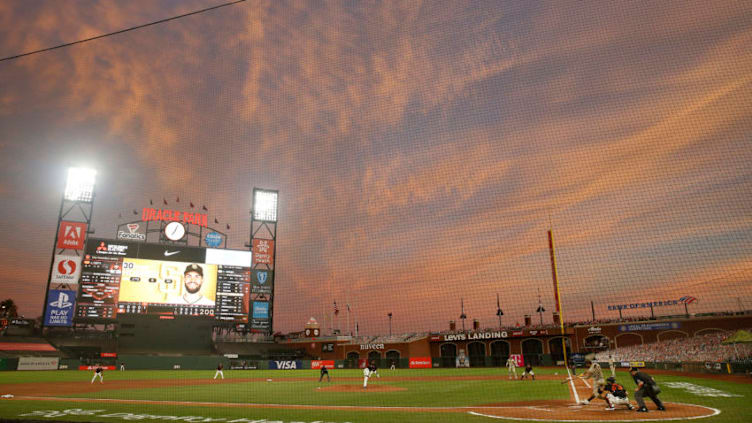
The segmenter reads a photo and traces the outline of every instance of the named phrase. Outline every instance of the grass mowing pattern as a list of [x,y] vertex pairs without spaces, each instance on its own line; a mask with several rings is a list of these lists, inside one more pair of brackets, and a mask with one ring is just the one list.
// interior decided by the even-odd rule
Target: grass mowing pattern
[[[369,386],[390,385],[406,389],[402,391],[380,392],[338,392],[320,391],[315,388],[342,384],[362,386],[362,373],[358,370],[333,370],[331,383],[318,383],[318,370],[280,371],[225,371],[225,380],[202,385],[190,384],[156,388],[136,389],[97,390],[93,392],[59,392],[59,397],[139,400],[188,401],[231,403],[368,406],[391,407],[460,407],[507,402],[569,398],[568,384],[560,384],[564,377],[561,369],[535,369],[538,375],[560,374],[556,379],[531,381],[507,380],[505,368],[477,369],[381,370],[383,377],[369,382]],[[228,419],[264,419],[268,421],[392,422],[474,422],[498,420],[458,413],[357,410],[304,410],[190,406],[170,404],[125,404],[101,402],[17,401],[1,400],[0,405],[0,418],[40,418],[20,415],[31,411],[76,409],[105,410],[94,416],[55,416],[54,420],[83,421],[166,421],[158,418],[142,418],[102,417],[109,413],[123,413],[177,416],[197,416]],[[752,385],[700,378],[660,375],[656,377],[664,388],[661,397],[666,401],[704,405],[723,410],[721,415],[700,421],[707,422],[744,422],[752,412]],[[55,371],[51,372],[0,372],[0,393],[12,392],[14,383],[43,382],[45,390],[53,389],[58,382],[77,382],[90,386],[91,372],[75,371]],[[211,379],[215,371],[106,371],[104,388],[119,381],[158,380],[189,381],[196,379]],[[704,397],[666,386],[671,381],[692,383],[696,385],[713,388],[741,396],[729,398]],[[617,379],[631,391],[633,385],[627,372],[619,372]],[[442,377],[464,377],[495,376],[499,379],[465,380],[443,380]],[[247,382],[243,378],[259,378],[259,381]]]

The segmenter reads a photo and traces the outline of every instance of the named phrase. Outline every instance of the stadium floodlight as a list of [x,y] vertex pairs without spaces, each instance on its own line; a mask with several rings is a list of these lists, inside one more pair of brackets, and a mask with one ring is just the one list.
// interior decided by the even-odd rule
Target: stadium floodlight
[[277,206],[278,192],[266,190],[254,189],[253,212],[254,220],[270,222],[277,222]]
[[91,202],[93,199],[93,194],[97,170],[84,168],[69,168],[66,186],[64,194],[64,199],[70,201],[74,201]]

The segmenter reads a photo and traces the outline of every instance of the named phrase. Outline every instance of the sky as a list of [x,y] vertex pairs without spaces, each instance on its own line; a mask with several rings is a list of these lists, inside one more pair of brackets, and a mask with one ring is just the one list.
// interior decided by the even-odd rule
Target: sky
[[[607,305],[695,296],[690,312],[752,309],[752,51],[752,3],[737,1],[594,2],[412,1],[370,2],[249,1],[72,46],[0,62],[0,298],[12,298],[26,317],[40,316],[67,167],[86,166],[98,169],[92,225],[98,237],[114,238],[116,225],[153,200],[167,199],[171,208],[188,211],[188,201],[206,206],[222,227],[230,223],[229,248],[242,249],[250,236],[249,211],[253,187],[279,190],[274,331],[299,331],[310,317],[345,330],[358,324],[361,334],[387,333],[390,313],[397,333],[445,330],[463,311],[483,327],[497,327],[496,294],[504,311],[502,325],[514,325],[536,311],[539,293],[548,323],[555,307],[546,230],[553,228],[565,321],[589,319],[592,300],[597,319],[618,317]],[[220,4],[220,0],[98,2],[17,1],[0,2],[0,58],[109,33]],[[658,314],[684,313],[683,306],[656,308]],[[332,322],[333,301],[343,310]]]

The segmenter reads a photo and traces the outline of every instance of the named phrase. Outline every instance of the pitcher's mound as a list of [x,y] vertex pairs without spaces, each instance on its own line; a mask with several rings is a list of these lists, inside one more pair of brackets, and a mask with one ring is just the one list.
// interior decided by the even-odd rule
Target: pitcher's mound
[[387,385],[379,385],[369,386],[364,390],[362,386],[354,385],[332,385],[334,386],[319,387],[316,391],[343,392],[384,392],[403,391],[407,388],[398,387]]

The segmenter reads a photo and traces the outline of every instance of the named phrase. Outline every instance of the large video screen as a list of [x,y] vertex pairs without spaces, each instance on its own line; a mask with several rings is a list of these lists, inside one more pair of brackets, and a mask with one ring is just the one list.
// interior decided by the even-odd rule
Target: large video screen
[[249,319],[251,287],[251,252],[181,246],[172,246],[97,239],[89,239],[83,260],[75,318],[80,320],[101,319],[110,320],[127,314],[157,315],[165,318],[188,317],[202,317],[241,323],[248,323]]

